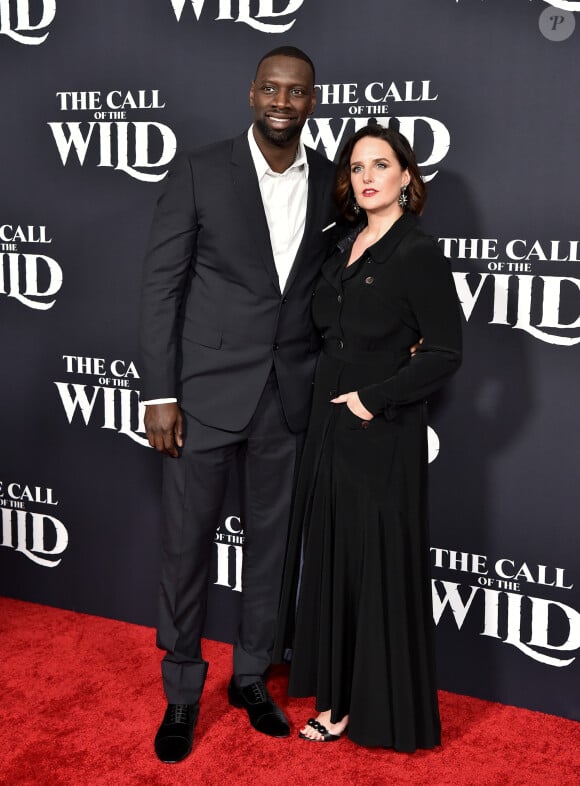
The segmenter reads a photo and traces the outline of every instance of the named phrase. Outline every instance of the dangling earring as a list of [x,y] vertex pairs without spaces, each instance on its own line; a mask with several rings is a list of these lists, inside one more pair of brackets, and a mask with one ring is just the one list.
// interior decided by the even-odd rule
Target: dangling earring
[[404,209],[408,205],[409,199],[407,193],[408,185],[403,185],[401,188],[401,192],[397,202],[399,206]]
[[356,216],[358,216],[360,213],[361,208],[360,207],[356,201],[353,201],[353,210]]

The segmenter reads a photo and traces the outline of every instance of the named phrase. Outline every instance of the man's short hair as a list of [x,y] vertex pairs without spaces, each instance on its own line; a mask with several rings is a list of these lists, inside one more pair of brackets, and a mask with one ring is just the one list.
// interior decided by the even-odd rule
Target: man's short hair
[[277,47],[263,55],[257,64],[256,73],[263,62],[271,57],[278,56],[282,56],[291,57],[302,60],[308,64],[312,70],[313,84],[315,80],[315,68],[313,63],[309,56],[305,52],[298,48],[293,46],[286,45]]

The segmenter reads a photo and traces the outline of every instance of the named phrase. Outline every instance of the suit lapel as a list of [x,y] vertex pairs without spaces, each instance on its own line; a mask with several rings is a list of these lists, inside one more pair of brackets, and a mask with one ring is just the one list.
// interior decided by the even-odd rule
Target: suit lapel
[[278,276],[273,256],[267,222],[257,177],[250,151],[246,133],[233,139],[232,148],[232,171],[234,187],[241,205],[247,228],[254,240],[261,259],[268,274],[278,291],[280,291]]
[[321,174],[316,157],[311,155],[307,147],[306,152],[309,165],[309,170],[307,196],[307,208],[303,236],[287,280],[284,291],[288,291],[297,277],[314,232],[322,230],[325,217],[321,215],[320,209],[323,203],[323,191],[321,179]]

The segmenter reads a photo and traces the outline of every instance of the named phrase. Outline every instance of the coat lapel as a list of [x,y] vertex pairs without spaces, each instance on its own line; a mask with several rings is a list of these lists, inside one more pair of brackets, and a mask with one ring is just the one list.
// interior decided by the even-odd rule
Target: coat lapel
[[335,250],[324,264],[321,270],[322,277],[338,292],[342,292],[342,274],[352,247],[357,236],[363,228],[364,224],[359,224],[348,232],[344,237],[336,243]]
[[234,187],[241,205],[247,228],[254,240],[261,259],[268,274],[278,291],[280,291],[278,276],[273,256],[267,222],[257,177],[250,151],[246,133],[233,139],[232,148],[232,171]]
[[386,234],[370,247],[367,250],[375,263],[381,264],[385,263],[394,252],[403,239],[417,224],[417,218],[412,214],[407,212],[402,215],[393,225]]
[[[375,263],[382,265],[392,256],[403,239],[416,225],[417,221],[414,215],[409,213],[404,213],[395,223],[387,233],[374,244],[366,249],[366,253],[370,255]],[[342,288],[342,274],[356,237],[363,228],[365,224],[360,224],[351,230],[339,241],[335,252],[324,265],[321,272],[325,280],[335,289],[340,292]]]

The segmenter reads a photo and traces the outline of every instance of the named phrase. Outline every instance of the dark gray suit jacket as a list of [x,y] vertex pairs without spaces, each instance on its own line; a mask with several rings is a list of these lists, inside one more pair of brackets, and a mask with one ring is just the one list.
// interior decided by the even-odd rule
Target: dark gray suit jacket
[[230,431],[241,431],[252,417],[270,370],[274,364],[287,423],[292,431],[303,431],[307,423],[313,370],[319,345],[310,314],[313,287],[333,232],[321,232],[336,216],[332,198],[334,167],[328,160],[308,148],[309,178],[306,222],[303,239],[283,293],[279,287],[264,210],[246,133],[242,135],[175,158],[165,192],[159,199],[151,231],[144,271],[141,320],[141,339],[143,376],[142,399],[176,397],[182,408],[204,424]]

